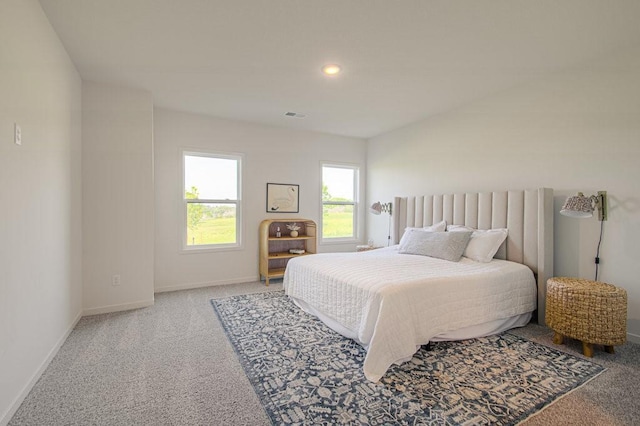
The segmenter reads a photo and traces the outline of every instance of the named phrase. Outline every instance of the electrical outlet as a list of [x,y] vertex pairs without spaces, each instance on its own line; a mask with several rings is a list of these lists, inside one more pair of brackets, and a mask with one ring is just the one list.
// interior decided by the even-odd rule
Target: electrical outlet
[[117,274],[112,276],[112,284],[113,286],[117,286],[121,285],[121,276]]

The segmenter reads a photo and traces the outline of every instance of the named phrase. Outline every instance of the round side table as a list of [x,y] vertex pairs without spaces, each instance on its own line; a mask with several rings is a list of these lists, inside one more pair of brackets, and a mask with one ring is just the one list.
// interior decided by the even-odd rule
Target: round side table
[[608,353],[614,353],[613,345],[620,345],[626,342],[627,303],[627,295],[626,290],[607,283],[575,278],[563,277],[554,277],[547,280],[546,309],[546,324],[555,332],[553,342],[561,345],[566,337],[582,341],[583,347],[583,354],[588,357],[593,357],[593,344],[603,345]]

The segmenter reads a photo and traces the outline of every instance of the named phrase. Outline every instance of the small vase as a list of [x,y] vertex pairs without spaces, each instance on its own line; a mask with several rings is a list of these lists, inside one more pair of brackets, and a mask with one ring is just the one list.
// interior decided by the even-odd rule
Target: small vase
[[290,232],[290,236],[293,237],[297,237],[299,235],[297,230],[293,230]]

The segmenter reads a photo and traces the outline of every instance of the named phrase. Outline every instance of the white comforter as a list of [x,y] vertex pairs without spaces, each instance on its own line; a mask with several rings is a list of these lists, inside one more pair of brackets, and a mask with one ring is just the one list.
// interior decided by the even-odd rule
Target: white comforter
[[392,364],[410,359],[420,345],[428,343],[433,337],[445,332],[533,311],[536,307],[536,286],[532,271],[521,264],[493,259],[490,263],[479,263],[463,257],[460,262],[451,262],[430,257],[398,253],[396,246],[358,253],[333,253],[319,254],[290,259],[284,277],[284,292],[304,307],[309,307],[334,329],[347,337],[357,340],[367,351],[364,366],[364,375],[371,381],[378,381]]

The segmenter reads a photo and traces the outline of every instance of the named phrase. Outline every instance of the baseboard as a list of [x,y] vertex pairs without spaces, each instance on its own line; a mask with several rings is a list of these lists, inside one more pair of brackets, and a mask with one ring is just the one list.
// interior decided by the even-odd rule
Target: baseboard
[[211,281],[195,283],[188,283],[170,286],[158,287],[155,288],[155,293],[159,293],[175,291],[192,289],[205,287],[225,285],[236,284],[241,283],[254,282],[259,280],[259,276],[251,276],[249,277],[244,277],[231,279],[227,280]]
[[88,316],[129,310],[147,307],[154,305],[154,300],[153,299],[149,300],[146,300],[128,303],[123,304],[111,305],[106,306],[87,309],[83,310],[83,316]]
[[628,341],[633,343],[640,344],[640,335],[638,335],[631,333],[627,333],[627,339]]
[[41,364],[31,377],[28,382],[11,404],[9,408],[0,418],[0,426],[6,426],[17,411],[24,400],[32,389],[58,352],[83,315],[82,311],[77,314],[77,315],[71,324],[55,344]]

